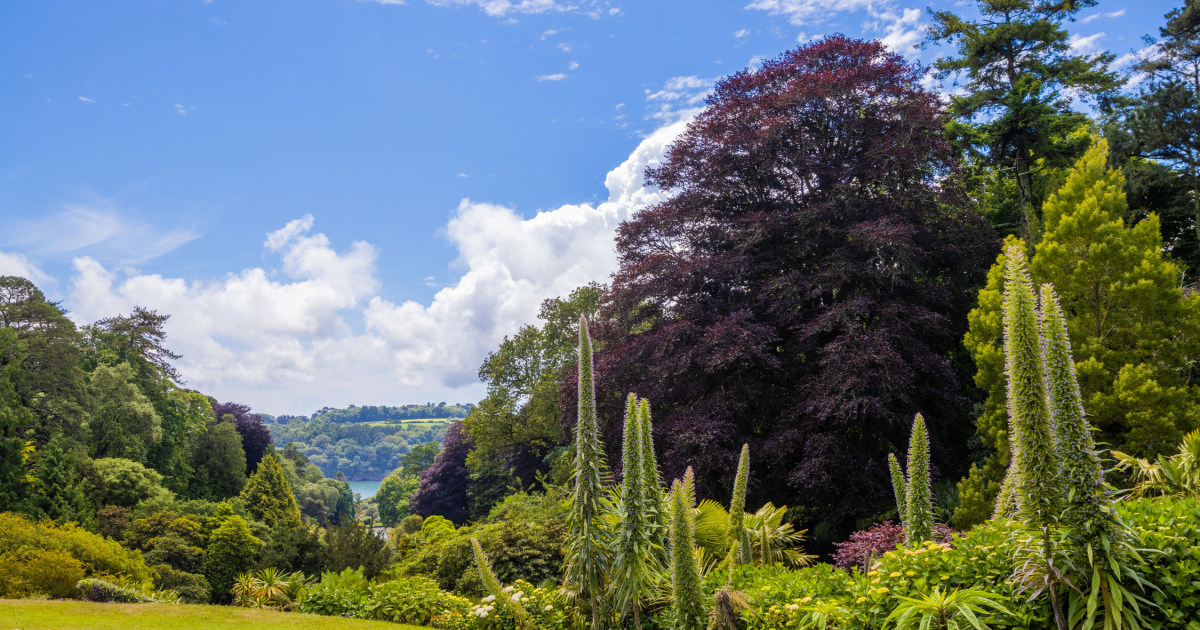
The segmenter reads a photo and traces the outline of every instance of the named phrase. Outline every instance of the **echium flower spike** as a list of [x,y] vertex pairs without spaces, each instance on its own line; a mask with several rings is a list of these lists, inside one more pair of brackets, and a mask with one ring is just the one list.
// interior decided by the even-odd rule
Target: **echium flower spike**
[[919,413],[915,416],[910,439],[908,457],[908,481],[906,495],[907,504],[906,541],[909,544],[925,542],[932,538],[933,519],[932,512],[928,433],[923,416]]
[[676,481],[673,486],[671,498],[671,556],[672,560],[671,583],[672,587],[671,618],[674,630],[702,630],[708,627],[708,619],[703,596],[700,572],[694,550],[694,535],[691,520],[692,509],[689,503],[689,493],[682,483]]
[[[659,507],[659,513],[664,514],[667,507],[665,503],[665,493],[654,449],[652,430],[652,419],[650,405],[648,399],[641,399],[639,406],[639,419],[641,423],[640,435],[641,443],[641,460],[644,470],[642,479],[645,486],[643,496],[648,504]],[[661,518],[662,526],[666,526],[666,518]]]
[[1007,403],[1012,444],[1012,473],[1020,520],[1034,527],[1049,528],[1059,515],[1063,496],[1060,463],[1056,452],[1054,421],[1047,403],[1045,379],[1046,371],[1034,294],[1023,244],[1017,240],[1007,246],[1002,315],[1004,334],[1003,341],[1007,382]]
[[599,630],[602,624],[609,556],[608,535],[604,526],[604,480],[606,467],[599,437],[595,400],[591,341],[586,320],[581,316],[579,327],[578,418],[573,489],[571,499],[571,511],[568,517],[568,545],[564,555],[564,587],[588,602],[591,606],[593,630]]
[[1111,508],[1111,500],[1103,484],[1103,467],[1095,448],[1090,425],[1084,413],[1082,398],[1071,352],[1065,317],[1053,287],[1049,283],[1041,286],[1041,330],[1044,342],[1046,365],[1046,385],[1050,408],[1054,419],[1063,478],[1066,485],[1064,523],[1079,549],[1090,543],[1094,551],[1105,547],[1101,539],[1105,535],[1110,542],[1120,529],[1115,512]]
[[1006,473],[999,490],[996,500],[994,512],[992,518],[997,519],[1011,519],[1017,516],[1018,508],[1018,503],[1015,476],[1013,468],[1010,466]]
[[752,553],[750,539],[744,523],[746,494],[747,490],[749,470],[749,445],[744,443],[739,459],[729,511],[729,538],[733,543],[735,551],[732,559],[738,564],[746,564],[752,562]]
[[488,557],[475,537],[471,537],[470,541],[473,549],[475,563],[485,590],[495,598],[496,605],[508,609],[517,622],[517,627],[523,630],[533,628],[528,613],[520,602],[521,595],[517,592],[509,593],[505,592],[494,572]]
[[639,415],[641,447],[640,459],[644,470],[641,478],[643,485],[642,498],[645,509],[645,520],[652,545],[654,559],[658,565],[665,566],[668,561],[669,545],[668,505],[656,459],[653,442],[651,408],[648,400],[642,399],[639,403]]
[[904,472],[897,459],[893,453],[889,453],[888,458],[892,484],[898,512],[898,516],[902,526],[907,528],[907,492],[906,488],[907,484]]
[[689,509],[688,515],[694,535],[695,522],[694,521],[694,510],[697,504],[695,485],[695,475],[692,467],[688,466],[683,477],[682,486]]
[[630,393],[627,399],[622,456],[624,477],[621,487],[619,515],[621,520],[611,573],[610,594],[615,611],[620,617],[632,613],[640,628],[640,603],[647,598],[655,572],[658,567],[645,518],[645,509],[642,494],[644,487],[641,477],[644,470],[641,460],[641,428],[639,404],[636,395]]

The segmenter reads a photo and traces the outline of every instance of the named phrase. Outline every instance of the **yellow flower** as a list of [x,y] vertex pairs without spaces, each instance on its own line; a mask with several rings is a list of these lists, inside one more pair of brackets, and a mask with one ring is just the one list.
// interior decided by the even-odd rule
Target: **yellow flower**
[[856,601],[857,605],[862,603],[868,601],[868,598],[864,596],[860,596]]
[[897,578],[901,577],[901,573],[899,572],[893,572],[889,574],[890,579],[891,578]]
[[908,571],[906,571],[906,575],[910,577],[912,577],[916,575],[916,574],[914,571],[910,570]]

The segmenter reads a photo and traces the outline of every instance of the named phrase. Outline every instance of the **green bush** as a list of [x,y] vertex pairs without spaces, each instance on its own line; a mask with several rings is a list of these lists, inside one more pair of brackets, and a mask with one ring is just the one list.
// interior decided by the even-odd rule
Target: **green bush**
[[95,602],[130,603],[149,603],[155,600],[136,589],[97,578],[88,578],[79,581],[76,586],[84,600]]
[[15,598],[43,595],[53,598],[70,598],[76,596],[75,584],[86,575],[81,562],[66,552],[59,550],[35,549],[24,548],[0,555],[0,597]]
[[469,600],[440,590],[434,580],[423,577],[404,577],[369,587],[361,614],[361,618],[422,625],[426,625],[436,618],[446,617],[454,613],[465,613],[470,604]]
[[[80,578],[96,576],[119,576],[137,583],[147,583],[153,575],[145,563],[140,552],[127,550],[116,542],[85,530],[72,523],[58,526],[51,522],[36,522],[14,513],[0,513],[0,550],[4,550],[0,563],[0,596],[22,597],[26,594],[41,593],[62,597],[76,596],[72,588]],[[61,586],[73,575],[70,588]]]
[[471,536],[478,539],[491,560],[493,568],[501,582],[510,583],[521,580],[536,584],[557,580],[561,573],[562,561],[562,549],[565,545],[566,530],[561,521],[544,523],[514,520],[505,520],[501,522],[464,527],[427,541],[408,553],[401,564],[401,573],[408,575],[419,575],[434,578],[442,589],[470,596],[483,596],[484,590],[475,567],[470,541]]
[[[1018,593],[1012,577],[1014,550],[1022,535],[1020,527],[1012,521],[991,521],[955,538],[952,547],[931,542],[915,547],[907,547],[882,555],[868,573],[849,572],[823,565],[792,571],[781,567],[740,567],[735,571],[733,587],[747,594],[749,608],[739,614],[747,630],[764,630],[785,627],[805,627],[817,617],[824,617],[831,627],[863,630],[881,628],[884,620],[902,601],[899,597],[917,597],[939,587],[941,591],[975,589],[991,593],[1011,614],[995,613],[981,619],[994,629],[1041,628],[1054,626],[1045,597],[1031,602],[1027,593]],[[1118,511],[1138,536],[1133,545],[1147,550],[1136,567],[1158,590],[1146,594],[1159,608],[1149,611],[1150,628],[1200,630],[1200,522],[1200,507],[1195,499],[1160,499],[1119,502]]]
[[166,564],[159,564],[151,567],[157,574],[154,583],[156,588],[176,591],[182,600],[187,603],[205,604],[211,600],[211,588],[205,576],[201,574],[183,571]]
[[299,612],[342,617],[360,617],[364,608],[367,596],[368,584],[361,569],[346,569],[339,573],[327,572],[322,574],[320,582],[306,589],[300,597],[297,606]]

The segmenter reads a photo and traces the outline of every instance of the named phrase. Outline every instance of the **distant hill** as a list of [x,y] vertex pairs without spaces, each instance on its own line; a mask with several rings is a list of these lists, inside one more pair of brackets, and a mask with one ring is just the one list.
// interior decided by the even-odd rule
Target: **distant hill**
[[284,424],[296,421],[317,421],[341,424],[372,422],[385,422],[393,420],[464,418],[474,405],[472,403],[458,404],[442,403],[411,404],[399,406],[363,406],[351,405],[346,408],[325,407],[316,411],[310,416],[295,416],[291,415],[263,416],[271,421]]
[[398,406],[352,406],[345,408],[323,408],[308,416],[263,416],[277,446],[283,447],[291,442],[330,478],[342,473],[350,480],[379,480],[400,465],[400,460],[413,446],[432,441],[440,442],[453,419],[465,417],[474,405],[464,404],[429,403]]

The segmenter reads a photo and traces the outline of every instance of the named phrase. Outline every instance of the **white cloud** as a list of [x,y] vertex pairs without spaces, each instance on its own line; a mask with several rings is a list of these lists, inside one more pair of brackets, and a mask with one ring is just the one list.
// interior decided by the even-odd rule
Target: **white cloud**
[[827,20],[832,13],[854,11],[870,7],[878,3],[877,0],[753,0],[746,8],[766,11],[773,15],[784,15],[793,25],[820,24]]
[[562,52],[567,53],[572,52],[573,48],[570,44],[566,43],[560,43],[556,45]]
[[188,108],[182,104],[177,103],[173,105],[177,114],[182,115],[186,115],[188,112]]
[[[618,266],[612,240],[619,224],[643,207],[665,198],[665,193],[644,186],[643,170],[658,163],[667,146],[686,126],[682,120],[655,130],[605,180],[609,198],[600,204],[568,204],[524,217],[512,208],[463,199],[444,229],[457,254],[458,279],[437,292],[429,302],[393,301],[381,296],[375,273],[378,253],[368,242],[355,242],[347,249],[337,249],[324,234],[313,232],[316,221],[307,214],[266,235],[263,246],[273,262],[207,281],[189,280],[113,267],[86,255],[76,256],[67,302],[76,321],[87,322],[142,306],[172,315],[166,326],[169,347],[183,355],[177,366],[190,386],[222,400],[237,400],[267,413],[306,413],[325,405],[396,403],[422,399],[472,400],[483,394],[475,374],[481,361],[505,336],[534,321],[541,302],[591,281],[606,281]],[[0,257],[0,270],[5,266],[24,259]],[[436,285],[436,277],[424,277],[425,285]]]
[[560,32],[556,29],[548,29],[541,34],[540,39],[544,41],[546,39]]
[[658,91],[645,90],[646,100],[653,106],[658,106],[646,117],[669,122],[689,118],[701,107],[705,99],[712,90],[716,80],[692,75],[672,77]]
[[106,203],[96,205],[72,204],[61,212],[44,218],[17,223],[9,235],[18,235],[8,239],[6,244],[47,257],[88,255],[109,263],[119,265],[137,264],[159,257],[199,237],[198,233],[190,229],[180,228],[164,231],[145,222],[129,218]]
[[542,75],[535,78],[539,82],[549,81],[554,82],[561,81],[567,78],[569,76],[564,73],[557,73],[553,74]]
[[0,276],[17,276],[25,278],[40,286],[54,283],[53,279],[49,276],[34,262],[21,253],[0,251]]
[[[584,13],[591,16],[599,16],[608,3],[603,0],[585,0],[581,2],[560,2],[556,0],[425,0],[428,4],[440,7],[453,7],[474,6],[490,16],[504,18],[516,14],[539,14],[551,12],[562,13]],[[405,0],[359,0],[386,5],[406,5]],[[614,11],[610,8],[607,13],[615,15]]]
[[1103,17],[1111,19],[1124,16],[1126,13],[1126,9],[1119,9],[1119,10],[1108,12],[1099,12],[1084,17],[1079,20],[1082,23],[1089,23]]
[[1071,35],[1068,41],[1071,51],[1077,54],[1090,54],[1096,52],[1100,49],[1099,41],[1107,35],[1103,32],[1099,32],[1088,36],[1082,36],[1076,33]]
[[579,68],[579,63],[575,61],[571,61],[568,65],[569,70],[573,71]]
[[81,102],[88,103],[95,103],[95,100],[91,98],[83,96],[78,96],[78,100]]
[[745,28],[737,30],[733,34],[733,38],[744,38],[750,34],[750,30]]
[[916,45],[920,43],[924,36],[924,25],[921,21],[922,12],[918,8],[904,9],[899,13],[887,10],[874,15],[882,24],[875,27],[884,33],[880,39],[885,46],[895,53],[912,57],[916,56]]

